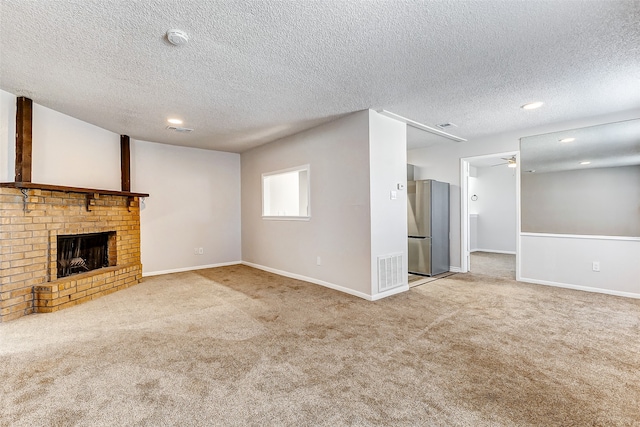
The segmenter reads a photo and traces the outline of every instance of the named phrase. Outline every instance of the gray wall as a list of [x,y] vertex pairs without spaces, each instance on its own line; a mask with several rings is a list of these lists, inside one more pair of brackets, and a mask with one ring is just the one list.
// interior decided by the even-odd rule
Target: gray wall
[[521,197],[522,231],[540,233],[640,237],[640,166],[627,166],[629,167],[598,168],[547,173],[523,173],[521,180]]
[[[371,271],[370,267],[371,245],[369,143],[369,111],[363,111],[298,134],[250,150],[241,154],[242,206],[242,258],[246,262],[323,281],[367,295],[371,294]],[[310,186],[311,218],[307,221],[264,220],[261,216],[261,174],[305,164],[310,164]],[[317,257],[321,258],[321,265],[316,265]]]

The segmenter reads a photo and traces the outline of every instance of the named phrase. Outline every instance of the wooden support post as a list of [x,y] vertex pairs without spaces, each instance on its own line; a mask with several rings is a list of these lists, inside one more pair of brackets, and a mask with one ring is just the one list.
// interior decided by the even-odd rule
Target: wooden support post
[[32,178],[32,105],[33,103],[31,99],[24,97],[17,97],[16,127],[15,174],[15,182],[25,182],[30,183]]
[[125,135],[121,135],[121,191],[129,192],[130,191],[130,140],[129,136]]

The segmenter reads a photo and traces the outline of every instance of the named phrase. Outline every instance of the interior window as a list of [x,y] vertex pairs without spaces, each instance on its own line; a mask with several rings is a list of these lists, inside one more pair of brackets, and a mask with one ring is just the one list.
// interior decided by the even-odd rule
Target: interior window
[[305,165],[289,169],[262,174],[262,212],[263,218],[272,219],[308,219],[310,216],[310,204],[309,165]]

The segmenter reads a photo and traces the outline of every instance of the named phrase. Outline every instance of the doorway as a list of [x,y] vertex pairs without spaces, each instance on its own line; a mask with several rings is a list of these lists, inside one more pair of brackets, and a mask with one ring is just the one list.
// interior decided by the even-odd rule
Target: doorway
[[519,280],[518,260],[519,232],[519,152],[513,151],[465,158],[461,158],[461,236],[462,260],[461,271]]

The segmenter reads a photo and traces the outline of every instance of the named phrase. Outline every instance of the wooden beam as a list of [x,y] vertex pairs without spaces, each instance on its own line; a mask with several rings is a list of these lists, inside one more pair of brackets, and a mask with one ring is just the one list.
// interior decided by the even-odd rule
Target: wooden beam
[[15,182],[31,182],[32,174],[32,100],[25,97],[17,97],[16,123],[15,178]]
[[121,190],[125,192],[130,192],[130,140],[129,136],[125,135],[121,135]]

